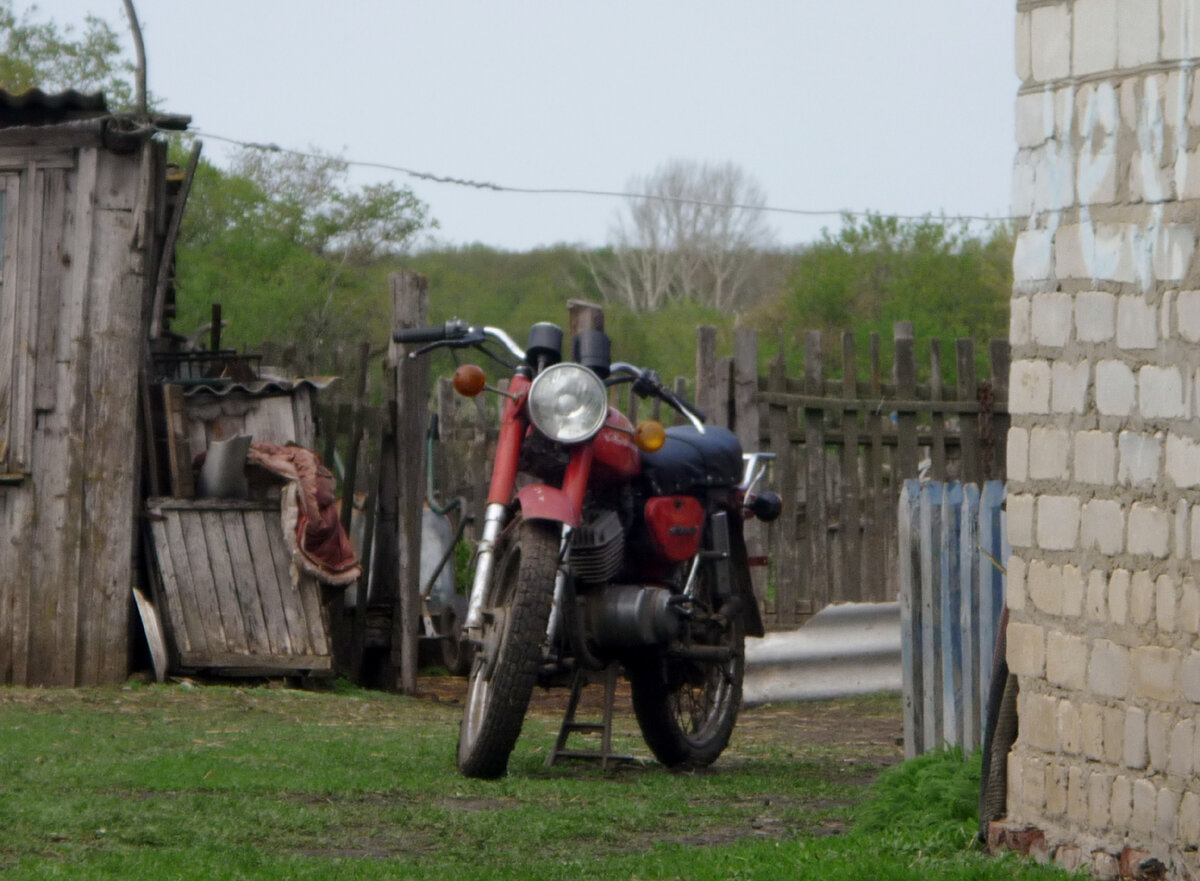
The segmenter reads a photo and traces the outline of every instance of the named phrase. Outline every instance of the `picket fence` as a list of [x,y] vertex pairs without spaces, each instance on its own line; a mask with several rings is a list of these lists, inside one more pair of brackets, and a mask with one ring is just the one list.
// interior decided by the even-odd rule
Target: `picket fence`
[[908,758],[946,746],[961,746],[966,753],[982,745],[985,699],[992,668],[997,629],[1004,602],[1004,565],[1009,553],[1003,507],[1005,495],[1003,482],[987,481],[981,489],[973,484],[909,481],[903,484],[898,511],[905,747]]

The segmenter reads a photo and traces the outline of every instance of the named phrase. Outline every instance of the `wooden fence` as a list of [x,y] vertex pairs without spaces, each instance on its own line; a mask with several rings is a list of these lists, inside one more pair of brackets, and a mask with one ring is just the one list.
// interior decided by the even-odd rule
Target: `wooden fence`
[[902,651],[906,756],[910,757],[948,745],[960,745],[967,752],[981,746],[985,705],[1004,593],[1002,562],[1009,556],[1003,519],[1004,485],[999,481],[988,481],[981,491],[975,484],[906,481],[898,505],[900,558]]
[[759,341],[754,331],[735,331],[733,356],[716,358],[714,329],[699,328],[697,352],[697,399],[712,421],[733,428],[747,449],[767,449],[777,455],[772,480],[783,501],[783,514],[764,539],[771,562],[770,576],[761,597],[768,627],[793,627],[832,602],[895,600],[898,594],[896,510],[903,481],[922,474],[931,479],[976,482],[1004,477],[1009,351],[1007,341],[991,342],[989,377],[978,381],[973,341],[955,341],[954,381],[947,381],[940,340],[929,341],[926,381],[918,382],[917,351],[910,324],[897,324],[890,368],[886,374],[878,335],[869,336],[865,371],[861,370],[853,334],[843,333],[836,362],[841,376],[827,379],[822,334],[807,332],[797,359],[805,366],[800,377],[787,376],[788,350],[784,347],[762,374],[759,369]]
[[[798,352],[784,348],[761,369],[759,336],[751,330],[735,330],[732,357],[717,357],[717,330],[698,328],[695,379],[676,378],[675,389],[694,398],[713,422],[733,429],[747,450],[768,450],[776,455],[770,482],[783,498],[783,516],[768,527],[753,523],[748,535],[751,556],[767,556],[770,568],[756,572],[756,587],[769,629],[794,628],[831,602],[895,600],[899,594],[897,512],[903,481],[922,474],[931,479],[976,482],[1004,477],[1008,359],[1007,341],[992,341],[988,379],[977,380],[975,351],[971,340],[955,341],[952,371],[937,340],[928,342],[928,358],[918,370],[917,348],[908,323],[896,325],[891,363],[884,365],[879,335],[870,335],[861,368],[853,334],[843,333],[831,377],[821,334],[808,332]],[[375,516],[383,529],[366,528],[367,556],[390,572],[405,559],[396,481],[412,482],[417,507],[425,496],[423,456],[429,414],[437,412],[440,440],[435,446],[435,488],[443,500],[462,495],[480,523],[499,411],[491,400],[465,401],[454,396],[447,379],[439,379],[419,405],[397,403],[397,365],[392,361],[378,374],[377,353],[364,344],[356,353],[308,353],[297,367],[304,372],[320,372],[339,365],[351,378],[323,396],[318,409],[318,449],[357,493],[359,534]],[[403,594],[391,574],[369,588],[372,601],[398,604]],[[659,408],[630,399],[627,386],[614,401],[633,417],[659,414]],[[289,349],[265,343],[263,364],[287,363]],[[399,311],[407,294],[403,286],[392,291]],[[362,631],[342,639],[349,645],[361,646]],[[799,376],[788,376],[791,361],[805,365]],[[356,597],[365,602],[368,586],[365,580]],[[399,442],[394,438],[397,424],[407,433]],[[396,406],[406,411],[397,423]],[[373,498],[380,485],[390,488]]]

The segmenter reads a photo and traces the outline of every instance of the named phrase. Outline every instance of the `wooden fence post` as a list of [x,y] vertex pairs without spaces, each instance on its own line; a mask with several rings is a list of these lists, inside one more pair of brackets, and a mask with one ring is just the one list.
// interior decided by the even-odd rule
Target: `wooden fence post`
[[897,322],[894,331],[894,375],[898,400],[896,410],[898,437],[894,479],[901,480],[917,476],[918,468],[917,424],[919,416],[915,410],[905,408],[905,403],[910,407],[916,399],[916,374],[914,342],[911,322]]
[[568,300],[569,327],[568,338],[564,343],[568,347],[564,354],[564,358],[572,358],[572,342],[576,336],[585,331],[603,331],[605,327],[603,307],[597,304],[579,300]]
[[[814,612],[824,608],[831,600],[830,579],[829,530],[827,502],[824,408],[809,407],[804,410],[805,466],[806,482],[805,505],[805,524],[809,554],[808,591]],[[821,333],[809,330],[805,335],[804,360],[805,369],[804,390],[807,396],[822,396],[824,391]]]
[[716,353],[716,327],[703,325],[696,328],[696,340],[695,404],[713,424],[724,424],[720,421],[719,410],[718,368]]
[[923,752],[941,748],[944,740],[944,711],[943,672],[940,660],[943,648],[941,619],[943,614],[940,599],[942,591],[941,542],[937,540],[941,532],[943,486],[939,483],[929,483],[920,487],[919,525],[920,545],[920,558],[923,697],[924,709]]
[[[757,331],[741,328],[734,331],[733,383],[733,413],[730,427],[738,437],[744,452],[755,452],[763,448],[758,400],[758,340]],[[767,531],[764,524],[756,518],[746,523],[744,532],[748,554],[751,558],[762,557],[766,554]],[[767,579],[766,570],[760,566],[751,569],[751,576],[760,609],[764,608]],[[764,488],[775,488],[769,482]],[[772,473],[778,475],[778,470],[773,468]]]
[[[988,402],[989,408],[981,413],[981,419],[990,419],[990,431],[984,432],[981,425],[981,432],[987,436],[988,444],[984,451],[984,477],[989,480],[1004,479],[1007,472],[1006,459],[1007,437],[1010,421],[1007,410],[1009,373],[1011,360],[1010,342],[1006,339],[994,339],[989,342],[991,398]],[[994,412],[992,406],[999,401],[1003,401],[1005,405],[1002,412]]]
[[963,675],[963,643],[961,626],[963,599],[961,573],[960,544],[963,502],[962,483],[954,482],[944,485],[941,502],[940,533],[933,539],[940,544],[940,613],[941,635],[942,700],[944,724],[943,733],[945,744],[965,747],[963,725],[963,694],[965,685]]
[[962,561],[959,574],[962,601],[959,631],[962,635],[962,681],[964,685],[962,696],[962,744],[964,752],[969,752],[981,745],[982,695],[987,686],[986,680],[980,678],[980,646],[983,640],[981,610],[982,601],[978,567],[971,564],[979,555],[977,547],[980,510],[980,490],[975,484],[964,484],[959,548],[956,555]]
[[[391,357],[397,375],[395,448],[398,500],[398,526],[397,537],[399,556],[397,587],[398,603],[393,613],[391,653],[393,665],[399,668],[401,691],[406,694],[416,693],[418,630],[420,614],[420,552],[422,505],[425,495],[422,441],[428,412],[429,368],[427,360],[405,358],[408,347],[392,344]],[[392,298],[392,329],[419,327],[425,323],[428,307],[428,280],[418,273],[406,271],[392,274],[389,278]]]
[[[980,451],[979,422],[977,414],[965,412],[960,414],[962,473],[960,478],[963,482],[978,483],[982,482],[982,475]],[[973,340],[960,338],[956,343],[957,383],[957,397],[960,402],[978,403],[978,391],[976,381]]]
[[930,432],[931,442],[930,458],[931,462],[930,477],[935,480],[944,481],[950,479],[947,471],[945,413],[937,407],[944,397],[944,385],[941,343],[940,339],[932,339],[930,343],[930,398],[932,407]]
[[[836,593],[839,600],[860,600],[864,598],[861,571],[859,448],[858,424],[861,410],[847,408],[842,411],[841,422],[843,437],[841,465],[841,480],[840,519],[843,556],[841,587]],[[844,332],[842,340],[843,397],[849,402],[857,399],[857,368],[854,336],[852,332]]]
[[924,693],[922,599],[919,516],[920,486],[916,479],[905,480],[901,489],[898,515],[900,603],[902,650],[903,715],[905,758],[913,758],[923,752],[924,712],[925,708]]
[[[771,529],[776,538],[775,570],[776,578],[775,616],[777,621],[791,624],[796,617],[800,584],[797,526],[798,514],[798,491],[794,449],[791,436],[792,418],[786,399],[772,398],[768,412],[771,449],[776,455],[777,490],[781,499],[781,514]],[[767,389],[774,395],[786,394],[786,352],[781,344],[778,356],[771,362]]]

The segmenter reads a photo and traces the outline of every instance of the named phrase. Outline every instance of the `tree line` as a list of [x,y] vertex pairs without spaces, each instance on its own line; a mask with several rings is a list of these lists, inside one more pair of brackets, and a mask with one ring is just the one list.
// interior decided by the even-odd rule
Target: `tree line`
[[[694,327],[712,323],[727,347],[736,326],[761,330],[765,358],[782,346],[791,352],[805,330],[852,330],[864,340],[871,331],[890,341],[893,321],[913,321],[918,338],[970,337],[980,342],[1006,334],[1014,230],[999,223],[980,232],[941,218],[846,217],[812,244],[779,244],[766,221],[764,188],[736,164],[674,159],[627,183],[632,196],[615,216],[607,245],[590,249],[563,245],[516,254],[479,245],[452,247],[435,243],[436,218],[409,188],[391,183],[352,185],[345,160],[314,149],[301,154],[242,149],[223,168],[202,159],[191,191],[177,252],[177,332],[186,337],[209,320],[213,302],[220,302],[229,324],[223,338],[247,348],[269,338],[322,349],[369,340],[384,347],[390,322],[387,275],[400,268],[415,269],[430,276],[432,321],[456,317],[502,327],[519,340],[536,320],[562,321],[568,298],[603,301],[616,358],[654,366],[667,375],[690,375],[694,369]],[[131,107],[133,65],[124,57],[112,27],[90,15],[81,32],[0,1],[0,86],[14,93],[29,88],[103,90],[116,110]],[[172,156],[182,164],[188,145],[185,136],[172,145]]]

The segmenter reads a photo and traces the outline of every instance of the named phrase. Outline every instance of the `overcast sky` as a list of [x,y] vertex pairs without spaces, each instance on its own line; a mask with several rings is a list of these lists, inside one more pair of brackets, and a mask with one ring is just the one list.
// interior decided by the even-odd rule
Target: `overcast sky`
[[[630,179],[675,158],[738,163],[758,181],[774,207],[811,210],[867,209],[888,213],[1007,214],[1014,143],[1013,0],[821,0],[389,0],[134,0],[145,32],[150,88],[170,111],[192,115],[194,128],[215,136],[342,153],[346,158],[521,188],[624,190]],[[559,242],[604,244],[622,200],[592,196],[499,193],[390,175],[429,204],[441,240],[521,250]],[[41,15],[80,25],[90,10],[126,34],[122,0],[42,0]],[[769,219],[782,246],[810,241],[840,219],[772,214]],[[209,137],[204,154],[220,162],[226,148]],[[380,174],[362,170],[361,181]]]

